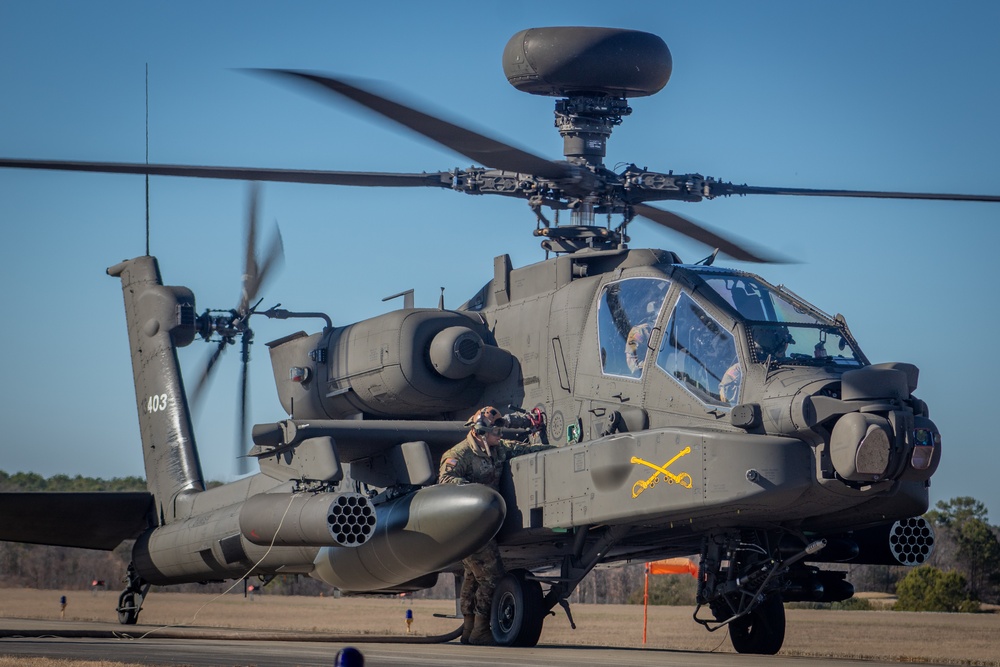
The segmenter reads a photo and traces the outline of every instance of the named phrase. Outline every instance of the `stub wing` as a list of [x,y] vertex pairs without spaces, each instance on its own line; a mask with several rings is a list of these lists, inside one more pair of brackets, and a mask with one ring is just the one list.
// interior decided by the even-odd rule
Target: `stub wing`
[[253,427],[253,440],[257,447],[250,455],[258,458],[276,455],[294,448],[300,443],[311,438],[328,437],[335,441],[340,460],[348,463],[379,454],[405,442],[422,441],[434,448],[447,448],[463,439],[469,428],[462,421],[372,420],[290,420],[270,424],[260,424]]
[[13,492],[0,494],[0,541],[7,541],[104,550],[112,550],[124,540],[136,538],[146,529],[153,514],[153,503],[151,493],[143,492]]

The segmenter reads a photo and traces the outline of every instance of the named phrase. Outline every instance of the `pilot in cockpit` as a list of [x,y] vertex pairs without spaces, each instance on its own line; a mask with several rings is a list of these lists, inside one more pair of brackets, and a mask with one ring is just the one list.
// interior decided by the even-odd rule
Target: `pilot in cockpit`
[[631,373],[638,375],[643,367],[648,348],[649,338],[653,328],[654,322],[662,297],[658,300],[650,300],[646,306],[646,314],[644,319],[629,330],[625,345],[625,352],[626,362]]
[[795,341],[786,326],[755,326],[753,330],[753,339],[758,359],[762,361],[768,358],[780,358],[785,357],[789,343],[794,345]]
[[724,402],[733,405],[737,399],[742,381],[742,370],[737,359],[727,370],[720,381],[719,388],[719,398]]

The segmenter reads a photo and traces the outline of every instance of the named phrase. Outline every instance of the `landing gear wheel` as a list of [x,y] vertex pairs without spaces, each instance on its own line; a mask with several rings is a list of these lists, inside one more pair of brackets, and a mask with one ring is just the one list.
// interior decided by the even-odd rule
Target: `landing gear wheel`
[[135,602],[135,595],[133,592],[126,590],[119,596],[117,611],[119,623],[123,625],[133,625],[137,623],[139,609]]
[[132,625],[136,624],[145,598],[151,586],[138,575],[133,563],[129,562],[125,576],[126,588],[119,596],[117,610],[119,623],[125,625]]
[[738,653],[772,655],[777,653],[782,646],[785,633],[785,613],[780,595],[772,594],[745,616],[730,623],[729,627],[730,637],[733,647]]
[[494,638],[498,645],[505,646],[531,647],[536,645],[540,636],[545,615],[541,587],[537,581],[525,580],[525,571],[513,571],[501,579],[495,590],[491,610],[491,625]]

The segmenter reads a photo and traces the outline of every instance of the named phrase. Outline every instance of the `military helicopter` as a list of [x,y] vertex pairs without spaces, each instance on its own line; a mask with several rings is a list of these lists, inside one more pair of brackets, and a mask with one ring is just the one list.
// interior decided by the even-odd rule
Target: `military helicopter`
[[[123,624],[135,623],[150,585],[303,573],[349,592],[424,589],[495,535],[508,570],[494,597],[492,630],[501,646],[534,646],[550,611],[561,605],[572,623],[568,598],[595,565],[699,554],[696,620],[710,631],[726,628],[737,652],[771,654],[781,649],[785,631],[784,601],[839,601],[854,595],[843,571],[822,568],[827,562],[921,564],[933,550],[933,532],[920,516],[928,507],[928,485],[942,458],[941,435],[917,396],[918,368],[909,363],[870,363],[842,317],[828,315],[799,296],[750,272],[715,266],[717,253],[751,263],[775,258],[648,203],[759,194],[999,201],[995,196],[760,187],[628,165],[616,173],[603,164],[610,132],[632,112],[627,99],[655,94],[667,84],[673,63],[661,38],[634,30],[561,27],[524,30],[510,39],[502,56],[506,77],[519,91],[554,97],[556,126],[564,140],[564,161],[541,158],[332,76],[295,70],[263,73],[353,101],[485,166],[439,172],[402,174],[0,159],[0,166],[380,187],[432,187],[526,199],[547,259],[516,269],[507,254],[495,258],[492,279],[455,310],[407,307],[342,327],[322,313],[261,308],[257,295],[281,253],[277,242],[255,255],[256,222],[251,212],[243,293],[236,309],[197,311],[191,289],[164,285],[156,259],[145,255],[108,268],[123,288],[148,494],[4,494],[0,539],[107,549],[136,538],[117,612]],[[200,339],[216,345],[212,358],[239,342],[245,363],[253,317],[323,320],[318,332],[297,331],[267,344],[285,420],[253,426],[250,452],[261,472],[206,490],[176,351]],[[464,436],[467,415],[483,404],[506,406],[517,418],[509,436],[543,438],[556,448],[512,459],[499,493],[480,485],[434,485],[440,454]],[[629,248],[628,226],[638,215],[718,249],[697,264],[685,264],[671,251]],[[596,225],[597,216],[620,217],[618,224]]]

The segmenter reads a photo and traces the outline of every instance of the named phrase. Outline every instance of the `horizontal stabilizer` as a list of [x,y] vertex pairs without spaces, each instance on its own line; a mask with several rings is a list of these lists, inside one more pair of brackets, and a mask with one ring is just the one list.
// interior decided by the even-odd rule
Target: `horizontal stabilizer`
[[0,541],[7,541],[104,550],[112,550],[124,540],[138,537],[148,526],[147,518],[153,516],[153,499],[148,492],[14,492],[0,494]]

